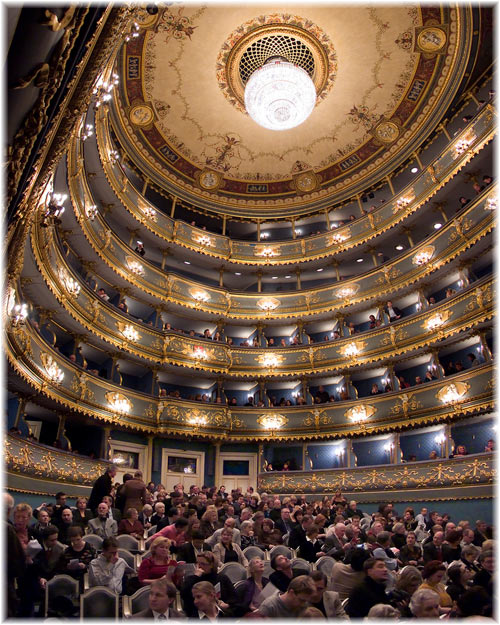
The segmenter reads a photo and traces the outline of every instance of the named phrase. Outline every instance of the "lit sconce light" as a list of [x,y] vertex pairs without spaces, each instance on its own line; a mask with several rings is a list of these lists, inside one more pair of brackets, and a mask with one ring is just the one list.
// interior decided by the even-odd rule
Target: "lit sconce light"
[[296,235],[300,235],[302,234],[302,230],[300,228],[296,228],[294,231]]
[[48,377],[54,384],[59,384],[63,382],[64,376],[64,372],[61,370],[52,356],[44,353],[43,352],[40,356],[45,370]]
[[132,257],[128,256],[126,256],[127,268],[128,266],[129,271],[137,275],[143,276],[145,275],[145,271],[143,266],[136,260]]
[[392,452],[393,448],[394,450],[394,445],[393,443],[389,443],[384,445],[384,451],[388,452]]
[[81,288],[77,281],[70,276],[65,269],[61,268],[59,270],[59,277],[66,291],[73,297],[77,297],[80,292]]
[[126,459],[122,457],[116,457],[111,461],[115,464],[120,465],[125,463],[126,461]]
[[414,265],[421,266],[427,264],[433,256],[435,249],[433,246],[426,246],[416,254],[412,257],[412,262]]
[[350,238],[350,233],[347,229],[342,232],[336,232],[330,235],[329,236],[328,241],[328,245],[337,244],[341,244],[343,243]]
[[260,363],[263,368],[274,369],[280,365],[282,360],[279,356],[271,354],[266,354],[260,358]]
[[348,420],[356,423],[360,423],[365,421],[375,414],[376,410],[373,406],[367,405],[359,405],[354,407],[347,410],[345,414]]
[[260,239],[264,239],[264,240],[269,238],[270,234],[267,232],[261,232],[260,235]]
[[359,285],[355,284],[347,285],[339,288],[334,291],[333,294],[336,298],[341,299],[348,299],[356,294],[359,289]]
[[436,313],[427,320],[425,326],[427,330],[432,331],[436,329],[442,325],[445,321],[445,320],[441,314],[442,313]]
[[422,306],[423,305],[419,302],[417,302],[416,305],[416,310],[419,311],[421,310]]
[[265,430],[272,431],[280,429],[288,423],[288,419],[284,416],[280,414],[275,414],[271,415],[263,415],[257,419],[257,423],[262,426]]
[[119,160],[120,156],[119,152],[117,150],[113,149],[114,150],[110,150],[108,154],[109,161],[113,163],[117,162]]
[[125,41],[128,42],[133,38],[137,38],[139,35],[140,28],[138,23],[134,22],[131,27],[131,29],[129,33],[125,36]]
[[206,247],[213,246],[213,242],[212,238],[207,235],[199,235],[197,238],[197,242],[201,245]]
[[440,445],[446,442],[446,437],[442,433],[434,437],[435,444],[436,443]]
[[413,198],[409,197],[402,196],[397,200],[396,205],[398,209],[399,210],[404,208],[410,204]]
[[192,297],[197,303],[198,304],[206,303],[210,300],[210,296],[207,292],[200,289],[195,289],[197,290],[190,291],[190,293]]
[[132,325],[126,325],[122,331],[123,336],[128,340],[131,341],[138,341],[140,337],[138,332],[136,330]]
[[13,327],[16,327],[24,325],[28,315],[27,303],[22,303],[13,306],[10,312],[11,318],[11,323]]
[[463,400],[465,395],[470,387],[467,383],[457,381],[457,382],[449,384],[443,387],[439,390],[437,394],[437,398],[443,403],[448,404],[453,404]]
[[113,73],[109,82],[105,81],[101,76],[96,83],[92,93],[96,98],[95,107],[98,108],[105,103],[112,99],[112,92],[115,87],[119,84],[119,78],[117,74]]
[[257,301],[257,305],[260,309],[269,314],[270,313],[278,308],[280,304],[279,300],[275,298],[263,298]]
[[455,143],[454,147],[454,151],[453,158],[455,159],[459,157],[469,150],[470,147],[476,139],[476,136],[472,133],[460,139]]
[[149,219],[155,222],[157,221],[157,214],[156,210],[149,206],[146,206],[142,208],[144,215]]
[[93,125],[91,124],[86,124],[83,128],[81,133],[81,137],[82,141],[85,141],[92,136],[93,136]]
[[356,343],[353,342],[348,344],[343,348],[342,352],[344,356],[351,357],[357,356],[359,353],[359,349]]
[[191,425],[198,427],[206,426],[207,424],[207,420],[206,416],[199,415],[195,415],[188,418],[187,422]]
[[418,172],[418,167],[414,167],[409,171],[414,174]]
[[132,408],[132,405],[128,398],[120,393],[116,392],[107,392],[105,395],[106,400],[108,401],[108,405],[111,410],[116,413],[125,414],[130,412]]
[[90,205],[85,207],[85,212],[86,216],[90,221],[94,220],[98,213],[98,209],[96,205]]
[[497,206],[497,198],[494,196],[488,198],[486,203],[485,206],[485,210],[496,210]]
[[208,355],[204,348],[200,347],[195,347],[192,354],[194,359],[199,360],[206,360],[208,357]]
[[262,257],[267,259],[272,258],[276,256],[279,256],[279,251],[275,248],[268,246],[260,247],[262,246],[256,246],[255,251],[255,256],[257,256]]
[[68,197],[66,194],[54,193],[49,196],[49,201],[43,216],[42,227],[47,227],[47,220],[51,220],[54,224],[58,224],[62,223],[60,218],[63,213],[65,209],[64,204]]

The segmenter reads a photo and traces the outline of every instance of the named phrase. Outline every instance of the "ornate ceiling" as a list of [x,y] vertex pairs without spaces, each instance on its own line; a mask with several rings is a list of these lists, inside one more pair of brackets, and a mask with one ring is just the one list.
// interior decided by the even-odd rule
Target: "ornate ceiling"
[[[121,98],[114,103],[112,118],[116,135],[138,169],[159,187],[200,207],[236,216],[272,217],[303,214],[324,208],[353,196],[390,173],[422,144],[448,108],[466,71],[472,41],[471,14],[465,7],[404,5],[378,6],[294,6],[292,12],[280,6],[201,6],[193,5],[162,7],[156,16],[139,12],[140,34],[126,43],[116,61],[121,78]],[[265,38],[274,37],[307,49],[308,62],[318,93],[318,102],[310,118],[296,129],[277,132],[258,127],[245,112],[241,103],[244,86],[241,77],[258,60],[259,48]]]

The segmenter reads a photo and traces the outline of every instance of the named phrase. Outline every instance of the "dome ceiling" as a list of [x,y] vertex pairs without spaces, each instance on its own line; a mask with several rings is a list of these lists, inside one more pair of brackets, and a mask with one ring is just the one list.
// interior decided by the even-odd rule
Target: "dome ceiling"
[[[373,6],[295,6],[292,11],[275,6],[201,6],[191,5],[162,7],[154,17],[138,9],[139,36],[126,43],[117,61],[121,76],[120,99],[115,101],[111,116],[117,137],[137,167],[160,188],[200,207],[235,216],[272,217],[304,214],[332,206],[377,182],[408,158],[437,125],[453,98],[465,72],[472,41],[467,9],[411,5]],[[241,104],[245,77],[269,37],[273,44],[282,40],[286,49],[295,48],[297,56],[305,58],[319,94],[313,114],[299,127],[286,131],[265,130],[250,119]]]

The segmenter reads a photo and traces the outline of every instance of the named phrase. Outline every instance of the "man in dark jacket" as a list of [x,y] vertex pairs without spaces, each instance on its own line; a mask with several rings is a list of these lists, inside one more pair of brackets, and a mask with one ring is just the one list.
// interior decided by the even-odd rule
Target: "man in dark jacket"
[[93,486],[90,497],[88,502],[88,506],[93,512],[96,515],[97,506],[101,503],[104,496],[110,495],[114,478],[116,474],[116,467],[113,465],[108,467],[107,471],[97,479]]
[[176,598],[177,589],[173,584],[162,578],[155,580],[151,583],[149,597],[149,607],[137,613],[133,614],[134,619],[168,620],[185,619],[184,615],[174,609],[173,605]]
[[204,533],[194,529],[191,540],[178,547],[176,554],[177,561],[183,561],[187,563],[196,563],[198,554],[204,551],[211,551],[211,546],[204,542]]
[[385,583],[388,577],[388,571],[384,561],[376,558],[370,558],[364,562],[364,569],[366,576],[364,580],[351,591],[346,609],[347,614],[352,618],[363,618],[367,615],[371,607],[377,604],[388,604],[389,600],[385,591]]
[[314,524],[314,520],[311,515],[305,514],[302,520],[302,524],[295,527],[289,535],[289,539],[288,546],[293,549],[296,549],[306,542],[306,533],[309,528]]
[[303,574],[303,570],[297,570],[293,572],[291,560],[284,555],[275,555],[271,560],[271,567],[275,571],[270,575],[269,580],[275,587],[283,593],[287,591],[290,582],[293,578]]

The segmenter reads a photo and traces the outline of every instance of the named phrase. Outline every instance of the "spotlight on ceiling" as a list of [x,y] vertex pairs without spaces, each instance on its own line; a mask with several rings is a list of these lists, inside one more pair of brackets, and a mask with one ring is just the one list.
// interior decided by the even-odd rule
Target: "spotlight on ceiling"
[[438,222],[433,225],[434,229],[438,230],[439,229],[442,227],[442,224]]
[[397,245],[395,248],[396,250],[401,251],[405,248],[401,245]]
[[418,167],[414,167],[411,169],[411,173],[415,174],[416,173],[418,172]]

